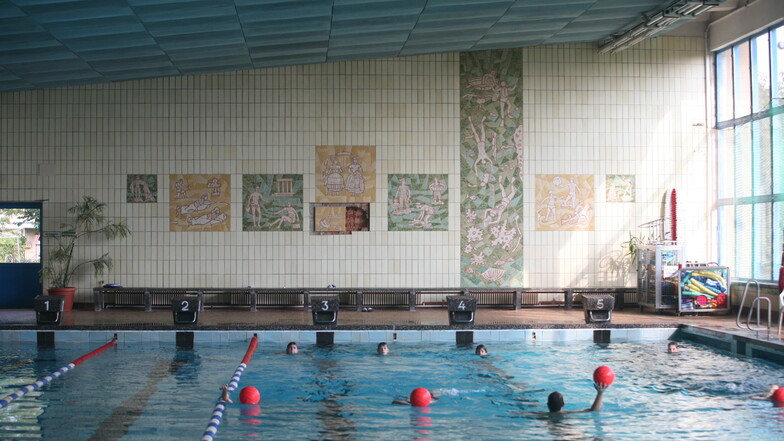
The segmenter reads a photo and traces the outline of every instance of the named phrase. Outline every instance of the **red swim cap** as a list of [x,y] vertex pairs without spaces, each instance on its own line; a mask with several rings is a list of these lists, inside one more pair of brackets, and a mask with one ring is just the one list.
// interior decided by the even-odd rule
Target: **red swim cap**
[[420,387],[413,390],[410,395],[410,402],[412,406],[419,407],[426,407],[430,404],[432,400],[432,396],[430,392],[424,388]]
[[612,384],[615,378],[615,374],[611,367],[605,366],[600,366],[595,370],[593,374],[593,378],[594,382],[600,385],[604,385],[608,386]]
[[257,404],[260,399],[260,393],[257,388],[251,386],[247,386],[240,391],[239,399],[242,404]]

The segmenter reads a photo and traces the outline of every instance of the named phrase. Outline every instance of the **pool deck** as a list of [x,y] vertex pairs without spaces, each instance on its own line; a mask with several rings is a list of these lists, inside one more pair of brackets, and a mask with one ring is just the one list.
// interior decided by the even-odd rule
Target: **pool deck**
[[[758,338],[762,333],[767,340],[767,332],[761,333],[737,328],[735,314],[706,313],[694,315],[678,315],[665,311],[656,312],[628,306],[624,309],[612,311],[611,322],[586,323],[583,309],[566,310],[562,308],[527,308],[519,310],[478,308],[473,325],[449,325],[447,309],[443,308],[419,308],[415,311],[378,308],[368,312],[340,309],[337,324],[333,326],[314,325],[311,313],[299,310],[261,309],[255,312],[235,309],[218,308],[201,311],[196,325],[174,325],[172,311],[164,309],[149,311],[134,309],[109,309],[101,311],[77,310],[64,312],[60,325],[37,325],[35,314],[32,310],[0,310],[0,329],[49,329],[56,328],[66,330],[300,330],[416,329],[512,329],[638,328],[673,327],[689,325]],[[784,333],[777,337],[775,325],[771,333],[770,341],[783,341]]]

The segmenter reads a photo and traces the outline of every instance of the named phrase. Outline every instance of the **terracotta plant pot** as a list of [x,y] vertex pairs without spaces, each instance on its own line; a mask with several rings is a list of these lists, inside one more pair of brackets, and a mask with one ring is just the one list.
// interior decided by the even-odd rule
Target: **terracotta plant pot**
[[68,311],[72,310],[73,306],[74,298],[77,287],[67,287],[57,288],[51,287],[46,289],[49,295],[59,295],[65,297],[64,302],[64,311]]

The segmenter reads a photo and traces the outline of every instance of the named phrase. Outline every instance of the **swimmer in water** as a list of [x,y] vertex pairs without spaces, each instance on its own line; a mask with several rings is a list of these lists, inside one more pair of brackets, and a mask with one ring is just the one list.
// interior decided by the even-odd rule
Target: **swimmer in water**
[[487,356],[488,354],[487,348],[482,344],[481,344],[476,347],[475,354],[481,356]]
[[289,354],[297,354],[299,353],[297,343],[292,341],[293,342],[289,342],[286,348],[286,353]]
[[386,342],[382,342],[378,344],[377,349],[377,354],[380,355],[388,355],[389,353],[389,348]]
[[670,353],[678,353],[679,351],[679,349],[677,343],[673,341],[670,341],[667,346],[667,352]]
[[595,411],[601,411],[603,396],[604,392],[609,385],[595,383],[594,386],[597,391],[597,394],[591,407],[586,409],[566,411],[562,410],[564,403],[563,395],[559,392],[552,392],[548,397],[547,407],[550,413],[573,413]]

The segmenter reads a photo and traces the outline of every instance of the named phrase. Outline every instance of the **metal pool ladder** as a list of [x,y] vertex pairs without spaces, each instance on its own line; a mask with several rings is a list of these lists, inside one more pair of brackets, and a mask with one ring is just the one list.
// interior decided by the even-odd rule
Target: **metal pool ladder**
[[[745,323],[745,327],[750,330],[758,332],[767,328],[768,334],[768,338],[770,338],[771,316],[771,302],[769,298],[760,296],[760,284],[755,280],[749,280],[745,286],[736,321],[736,325],[740,328],[744,327],[741,323],[743,308],[749,288],[752,283],[756,285],[756,296],[750,306],[748,316]],[[761,327],[761,303],[767,302],[767,327]],[[756,306],[756,327],[752,327],[752,316]]]

